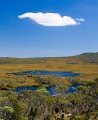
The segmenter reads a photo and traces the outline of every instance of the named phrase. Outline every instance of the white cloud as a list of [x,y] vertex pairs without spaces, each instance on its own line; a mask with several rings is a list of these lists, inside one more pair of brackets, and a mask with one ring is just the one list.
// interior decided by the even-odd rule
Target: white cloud
[[76,18],[77,22],[78,21],[84,22],[85,20],[82,18]]
[[76,25],[78,25],[85,20],[82,18],[78,18],[74,19],[68,16],[61,16],[60,14],[56,13],[44,13],[40,12],[36,13],[29,12],[18,16],[20,19],[27,18],[28,18],[37,23],[38,24],[45,26],[66,26],[73,25],[71,26]]

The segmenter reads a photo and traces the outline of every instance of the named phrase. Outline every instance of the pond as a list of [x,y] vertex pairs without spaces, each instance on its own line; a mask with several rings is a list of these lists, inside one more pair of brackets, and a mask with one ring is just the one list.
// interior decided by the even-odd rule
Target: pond
[[[36,71],[32,70],[34,71],[21,72],[17,73],[12,73],[15,75],[38,75],[42,76],[46,75],[50,75],[62,77],[75,77],[81,75],[78,73],[68,72],[64,72],[50,71],[46,71],[34,70]],[[40,87],[36,86],[32,86],[30,87],[17,87],[15,91],[16,92],[20,92],[24,90],[34,90],[34,91],[38,89]],[[66,92],[67,94],[71,93],[76,92],[78,91],[78,87],[81,85],[75,85],[77,84],[69,86],[68,90]],[[47,91],[49,91],[51,95],[56,95],[57,94],[56,90],[56,86],[49,86],[51,87],[46,87]]]
[[[36,86],[33,86],[29,87],[17,87],[15,91],[16,92],[20,92],[24,90],[31,90],[35,91],[40,87]],[[68,90],[66,92],[67,94],[77,92],[78,91],[78,87],[81,86],[76,84],[74,85],[69,86]],[[46,87],[47,91],[49,91],[52,96],[53,94],[53,96],[57,94],[56,90],[56,86],[49,86],[51,87]]]
[[12,73],[15,75],[38,75],[42,76],[46,75],[50,75],[62,77],[75,77],[81,75],[78,73],[68,72],[64,72],[50,71],[42,71],[38,70],[35,70],[31,71],[24,72],[16,73]]

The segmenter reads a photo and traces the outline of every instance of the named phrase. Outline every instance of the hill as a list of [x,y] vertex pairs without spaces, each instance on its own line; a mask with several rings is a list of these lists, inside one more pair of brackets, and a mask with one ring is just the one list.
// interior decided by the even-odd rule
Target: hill
[[74,64],[78,62],[76,61],[86,63],[98,63],[98,52],[94,53],[83,53],[79,55],[67,57],[49,57],[43,58],[45,57],[41,58],[16,58],[4,57],[0,57],[0,64],[25,64],[40,63],[46,63],[48,61],[53,61],[64,60],[69,62],[67,63]]
[[86,63],[98,63],[98,52],[94,53],[90,53],[92,52],[88,53],[83,53],[79,55],[75,56],[73,56],[77,59],[82,59],[80,60]]

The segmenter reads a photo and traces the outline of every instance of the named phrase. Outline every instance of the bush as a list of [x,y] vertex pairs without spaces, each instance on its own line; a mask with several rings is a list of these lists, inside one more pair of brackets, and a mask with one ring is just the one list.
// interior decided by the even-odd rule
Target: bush
[[83,116],[75,115],[77,116],[73,116],[69,119],[72,120],[83,120],[82,117]]
[[46,118],[46,120],[51,120],[51,115],[47,115]]

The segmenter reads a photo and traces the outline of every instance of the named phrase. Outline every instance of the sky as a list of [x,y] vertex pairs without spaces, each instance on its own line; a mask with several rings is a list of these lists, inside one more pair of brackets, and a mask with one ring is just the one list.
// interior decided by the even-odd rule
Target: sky
[[76,55],[81,53],[90,52],[98,52],[98,0],[0,0],[0,57],[25,57],[23,58],[30,57],[56,57],[69,56]]

